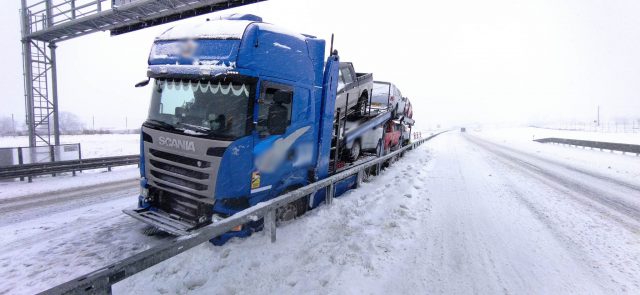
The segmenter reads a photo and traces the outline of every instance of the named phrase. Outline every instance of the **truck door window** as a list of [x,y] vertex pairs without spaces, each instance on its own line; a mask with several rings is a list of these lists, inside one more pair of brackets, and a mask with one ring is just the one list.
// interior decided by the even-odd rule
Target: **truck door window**
[[337,91],[339,91],[343,89],[345,85],[342,73],[342,71],[339,71],[338,84]]
[[[258,120],[256,130],[261,137],[265,137],[271,135],[269,126],[273,126],[277,124],[283,126],[289,126],[291,122],[291,116],[293,92],[289,87],[280,87],[272,84],[268,84],[262,87],[261,95],[258,104]],[[279,93],[280,98],[278,101],[274,100],[276,93]],[[282,98],[288,94],[288,99],[284,99]],[[278,132],[274,134],[281,134],[285,132]],[[278,120],[278,122],[273,122],[274,120]],[[271,131],[275,131],[272,127]]]

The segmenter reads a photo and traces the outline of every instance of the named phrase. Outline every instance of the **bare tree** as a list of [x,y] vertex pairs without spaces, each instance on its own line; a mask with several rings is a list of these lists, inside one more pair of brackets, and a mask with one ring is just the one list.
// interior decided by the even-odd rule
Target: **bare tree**
[[60,112],[58,118],[59,116],[59,125],[61,134],[77,134],[81,133],[84,128],[84,123],[76,114],[69,112]]

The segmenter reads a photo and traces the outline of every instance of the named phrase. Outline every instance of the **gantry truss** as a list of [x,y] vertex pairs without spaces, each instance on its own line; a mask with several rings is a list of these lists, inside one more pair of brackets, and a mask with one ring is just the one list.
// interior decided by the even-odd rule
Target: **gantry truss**
[[34,146],[59,144],[58,105],[56,62],[56,43],[62,41],[100,31],[110,31],[113,36],[195,16],[266,0],[104,0],[21,0],[21,21],[24,68],[26,120],[29,133],[29,145]]

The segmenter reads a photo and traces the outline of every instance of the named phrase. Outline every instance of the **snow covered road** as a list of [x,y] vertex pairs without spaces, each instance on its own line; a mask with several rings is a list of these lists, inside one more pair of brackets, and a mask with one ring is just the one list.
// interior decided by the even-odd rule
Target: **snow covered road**
[[[135,207],[139,187],[137,178],[128,178],[100,184],[68,188],[48,193],[41,192],[25,196],[18,196],[0,199],[0,279],[0,294],[30,294],[38,292],[129,256],[162,242],[163,238],[149,237],[141,234],[144,226],[123,215],[121,209]],[[68,177],[59,177],[58,181],[79,181]],[[18,186],[29,186],[33,184],[14,183]],[[103,177],[114,177],[111,173]]]
[[[640,290],[640,221],[637,213],[640,203],[638,185],[598,171],[586,171],[559,160],[553,149],[533,154],[526,150],[515,150],[472,135],[453,132],[438,137],[410,153],[372,182],[337,199],[332,206],[324,206],[278,229],[278,242],[271,245],[262,233],[243,240],[235,240],[220,248],[205,244],[162,263],[115,286],[115,293],[208,294],[351,294],[355,293],[394,294],[494,294],[498,293],[535,294],[575,294],[636,293]],[[628,157],[628,161],[640,163],[637,158]]]

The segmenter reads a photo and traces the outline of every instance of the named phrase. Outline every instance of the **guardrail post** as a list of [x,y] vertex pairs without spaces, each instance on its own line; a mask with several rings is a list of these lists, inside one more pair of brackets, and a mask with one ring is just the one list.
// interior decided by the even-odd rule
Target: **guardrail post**
[[[78,143],[78,158],[80,162],[80,164],[82,164],[82,160],[81,145],[82,144]],[[81,169],[78,171],[81,173],[84,171]]]
[[[19,165],[22,165],[23,164],[23,160],[22,147],[18,147],[18,159]],[[20,177],[20,181],[24,181],[24,177]]]
[[[55,160],[55,149],[54,151],[55,146],[54,145],[50,145],[49,148],[50,158],[52,163],[55,162],[56,158]],[[56,175],[56,173],[52,173],[52,176],[55,177]]]
[[272,243],[276,242],[276,209],[272,209],[267,211],[267,213],[264,218],[264,226],[265,230],[270,237]]
[[364,170],[360,170],[359,172],[358,170],[357,177],[357,187],[359,188],[361,185],[363,181],[363,178]]
[[332,182],[327,188],[325,201],[326,205],[331,205],[333,201],[335,190],[335,184]]

